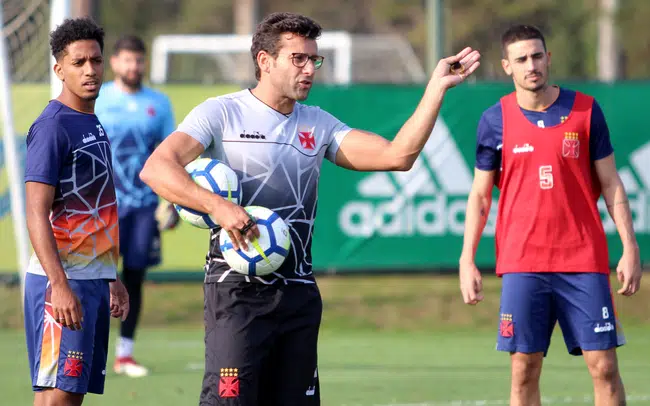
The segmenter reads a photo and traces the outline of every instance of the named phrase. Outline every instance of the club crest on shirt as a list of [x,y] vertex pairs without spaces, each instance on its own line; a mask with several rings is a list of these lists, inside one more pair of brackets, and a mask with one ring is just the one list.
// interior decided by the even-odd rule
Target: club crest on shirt
[[580,145],[579,134],[576,132],[565,132],[564,138],[562,146],[562,156],[569,158],[579,158],[579,153]]
[[301,145],[304,149],[311,150],[315,150],[316,142],[314,137],[314,133],[313,129],[299,129],[298,134],[299,140]]

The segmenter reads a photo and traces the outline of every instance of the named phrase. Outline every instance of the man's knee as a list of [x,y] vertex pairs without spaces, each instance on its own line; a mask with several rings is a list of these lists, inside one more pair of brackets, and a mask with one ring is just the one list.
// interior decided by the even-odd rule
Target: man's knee
[[591,375],[593,380],[615,383],[617,383],[619,379],[619,372],[616,354],[614,350],[610,350],[606,351],[594,351],[584,352],[585,358]]
[[543,361],[543,354],[541,353],[528,354],[520,353],[514,353],[511,357],[512,381],[513,385],[518,386],[524,386],[535,385],[539,383],[539,379],[541,374],[541,370]]

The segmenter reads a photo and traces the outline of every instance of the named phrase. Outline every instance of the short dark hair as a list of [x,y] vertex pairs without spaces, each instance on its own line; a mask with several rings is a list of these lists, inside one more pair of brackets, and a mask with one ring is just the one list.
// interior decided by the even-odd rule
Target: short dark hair
[[501,39],[502,53],[504,58],[507,57],[507,48],[510,44],[524,40],[537,39],[541,40],[545,51],[546,49],[546,44],[545,39],[541,31],[536,26],[522,24],[520,25],[515,25],[506,30],[503,34]]
[[258,25],[252,39],[251,53],[254,61],[255,69],[255,76],[258,81],[261,75],[261,71],[257,61],[257,56],[260,51],[267,51],[272,57],[277,57],[279,51],[278,47],[282,33],[291,33],[299,35],[306,38],[315,40],[321,35],[322,27],[311,18],[299,14],[284,12],[277,12],[269,15],[262,20]]
[[98,42],[102,54],[104,47],[104,30],[90,18],[84,17],[85,18],[67,19],[53,31],[50,33],[50,46],[52,54],[57,61],[66,54],[66,48],[72,43],[82,40],[94,40]]
[[144,41],[140,37],[133,35],[124,35],[116,42],[113,48],[113,54],[115,55],[119,54],[120,51],[124,50],[141,53],[146,53],[146,47]]

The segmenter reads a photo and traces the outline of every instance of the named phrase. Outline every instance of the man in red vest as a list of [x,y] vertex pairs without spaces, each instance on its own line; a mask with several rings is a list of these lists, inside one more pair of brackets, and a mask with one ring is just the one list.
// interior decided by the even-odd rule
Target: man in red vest
[[543,359],[547,352],[555,323],[559,322],[569,354],[583,355],[593,380],[596,405],[625,405],[625,394],[618,367],[616,348],[625,342],[614,309],[609,278],[607,242],[596,201],[602,195],[623,243],[623,255],[617,267],[618,280],[623,284],[618,293],[629,297],[639,289],[641,276],[639,250],[632,224],[632,217],[625,190],[617,171],[608,129],[602,110],[593,98],[582,93],[547,84],[551,55],[547,50],[543,34],[533,26],[519,25],[506,30],[502,38],[503,68],[513,79],[515,90],[483,113],[478,128],[475,176],[467,207],[464,245],[460,260],[460,286],[465,303],[474,305],[483,299],[481,277],[474,260],[476,249],[490,211],[493,185],[500,189],[496,237],[496,273],[503,278],[497,350],[511,353],[511,405],[534,406],[541,404],[539,381]]

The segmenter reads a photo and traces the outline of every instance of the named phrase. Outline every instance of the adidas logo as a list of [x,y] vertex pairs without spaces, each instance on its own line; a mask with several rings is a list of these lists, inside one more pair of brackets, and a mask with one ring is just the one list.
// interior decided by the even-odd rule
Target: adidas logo
[[[650,141],[630,154],[629,159],[629,163],[631,167],[624,167],[619,169],[619,175],[624,184],[628,196],[633,217],[633,225],[636,233],[641,234],[650,234],[650,164]],[[617,232],[615,224],[609,215],[604,201],[602,198],[597,202],[606,234],[616,234]]]
[[[382,236],[411,236],[415,234],[433,236],[450,234],[462,236],[464,232],[464,221],[467,197],[471,189],[473,175],[444,122],[440,118],[436,123],[429,140],[411,170],[404,172],[380,172],[371,174],[362,179],[357,186],[357,190],[362,199],[351,201],[345,204],[339,214],[339,225],[345,234],[356,237],[367,237],[376,233]],[[495,200],[484,234],[493,235],[495,230],[496,202]]]

